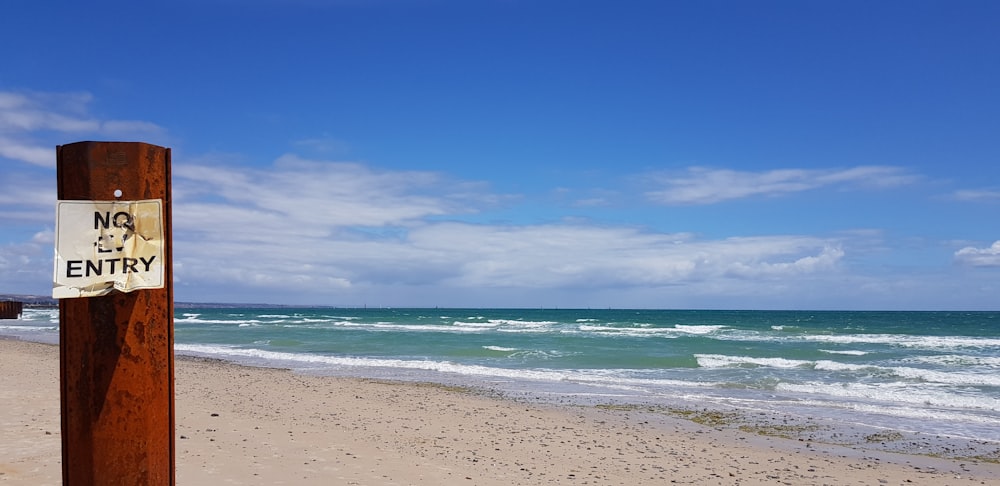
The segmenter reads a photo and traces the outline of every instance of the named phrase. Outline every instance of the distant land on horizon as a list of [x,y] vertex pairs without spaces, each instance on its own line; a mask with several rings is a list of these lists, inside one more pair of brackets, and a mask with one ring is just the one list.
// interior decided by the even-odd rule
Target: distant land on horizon
[[[388,309],[396,308],[401,309],[416,307],[392,306],[323,305],[313,304],[238,303],[202,302],[184,302],[174,301],[174,309],[221,309],[244,308],[271,309]],[[816,312],[945,312],[994,313],[1000,311],[992,310],[941,309],[937,310],[871,309],[730,309],[668,308],[613,308],[613,310],[670,310],[683,311],[700,310],[723,311],[770,311],[774,312],[791,311]],[[26,308],[35,307],[58,307],[58,300],[46,295],[14,294],[8,294],[0,293],[0,301],[7,301],[11,300],[22,302]],[[584,310],[584,309],[565,307],[509,307],[505,309]],[[443,307],[433,306],[419,308],[436,309],[466,309],[462,307]],[[605,309],[595,307],[586,309]]]
[[[285,308],[322,308],[347,307],[345,306],[313,305],[294,305],[259,303],[217,303],[195,302],[178,302],[174,301],[174,308]],[[54,307],[58,306],[58,300],[50,296],[18,294],[0,294],[0,301],[8,301],[10,300],[22,302],[27,307]]]

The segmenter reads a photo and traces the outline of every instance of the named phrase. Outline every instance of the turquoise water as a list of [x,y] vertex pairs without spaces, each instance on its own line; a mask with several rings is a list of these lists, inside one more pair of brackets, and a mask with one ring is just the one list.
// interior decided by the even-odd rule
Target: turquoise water
[[[789,413],[1000,443],[1000,312],[886,312],[474,309],[204,308],[177,310],[175,321],[175,341],[177,354],[213,357],[252,365],[290,368],[306,373],[418,380],[477,385],[512,394],[589,403],[702,404]],[[0,322],[0,332],[43,341],[57,339],[58,311],[29,309],[20,321]]]

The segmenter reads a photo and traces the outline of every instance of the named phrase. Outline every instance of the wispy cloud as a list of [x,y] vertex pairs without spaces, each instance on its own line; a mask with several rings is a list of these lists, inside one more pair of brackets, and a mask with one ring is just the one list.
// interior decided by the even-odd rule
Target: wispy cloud
[[44,174],[26,174],[22,172],[13,170],[6,170],[0,178],[0,225],[16,223],[47,221],[52,218],[54,211],[54,202],[56,198],[56,182],[54,173]]
[[962,248],[956,251],[954,255],[956,262],[965,265],[976,267],[1000,267],[1000,240],[994,242],[991,246],[985,248],[967,247]]
[[285,234],[292,228],[320,228],[324,231],[353,226],[374,227],[409,224],[422,218],[475,211],[477,206],[490,204],[490,198],[478,183],[454,181],[440,174],[423,171],[382,171],[357,163],[308,160],[294,155],[284,155],[269,169],[232,168],[202,165],[178,165],[174,171],[181,196],[176,200],[180,211],[186,211],[185,222],[195,222],[198,229],[205,230],[214,225],[227,225],[227,220],[234,220],[241,224],[251,222],[240,220],[249,216],[262,221],[274,219],[284,225]]
[[0,135],[0,157],[16,160],[43,167],[55,167],[55,149],[51,146],[45,146],[26,140]]
[[414,285],[448,288],[611,288],[676,285],[713,279],[737,280],[787,278],[835,271],[844,254],[839,242],[828,238],[781,236],[700,240],[687,233],[663,233],[622,226],[604,226],[575,223],[528,225],[474,224],[440,220],[478,211],[504,195],[491,195],[485,186],[476,191],[454,190],[469,183],[447,180],[437,173],[380,171],[354,163],[313,161],[287,155],[266,170],[229,169],[199,165],[175,169],[176,183],[185,196],[175,201],[175,251],[180,281],[215,282],[227,281],[249,286],[279,285],[302,292],[335,291],[357,287],[384,287]]
[[[434,250],[448,256],[460,264],[458,273],[449,279],[455,284],[494,287],[500,286],[597,288],[611,287],[669,286],[716,278],[738,278],[782,275],[786,277],[823,270],[832,270],[843,253],[836,251],[832,258],[826,258],[829,246],[837,244],[820,238],[785,237],[736,238],[721,240],[698,240],[691,235],[649,232],[627,227],[606,227],[565,224],[508,227],[445,224],[422,227],[409,235],[415,246]],[[825,259],[825,264],[805,264],[812,258]]]
[[154,123],[136,120],[102,120],[89,114],[89,106],[94,98],[88,93],[53,93],[0,91],[0,157],[48,168],[55,167],[55,145],[65,141],[61,139],[67,135],[130,136],[162,135],[164,130]]
[[349,152],[350,144],[344,141],[331,136],[327,134],[321,136],[296,140],[292,142],[293,146],[304,151],[322,154],[339,154]]
[[953,193],[954,198],[960,201],[979,202],[996,201],[1000,201],[1000,190],[982,189],[967,189],[963,190],[958,190]]
[[826,187],[848,187],[852,188],[867,187],[880,188],[895,187],[913,183],[919,178],[900,167],[878,166],[861,166],[852,168],[831,170],[797,169],[785,169],[756,172],[691,167],[679,174],[660,172],[649,174],[647,178],[649,182],[660,187],[645,193],[646,197],[653,202],[670,205],[695,205],[712,204],[730,200],[759,196],[763,197],[783,195]]

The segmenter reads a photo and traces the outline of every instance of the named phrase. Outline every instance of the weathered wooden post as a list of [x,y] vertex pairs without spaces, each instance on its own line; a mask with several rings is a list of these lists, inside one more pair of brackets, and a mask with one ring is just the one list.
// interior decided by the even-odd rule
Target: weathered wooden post
[[57,147],[58,208],[56,230],[56,259],[53,296],[60,299],[60,357],[63,485],[69,486],[108,485],[173,485],[175,481],[173,313],[171,234],[170,149],[147,144],[126,142],[80,142]]

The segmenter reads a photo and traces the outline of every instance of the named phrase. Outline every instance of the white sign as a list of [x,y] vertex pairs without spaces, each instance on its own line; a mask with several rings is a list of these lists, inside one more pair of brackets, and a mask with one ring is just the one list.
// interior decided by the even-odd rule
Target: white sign
[[164,243],[161,199],[133,201],[58,201],[55,234],[55,257],[53,299],[108,295],[113,289],[124,292],[140,289],[164,288]]

